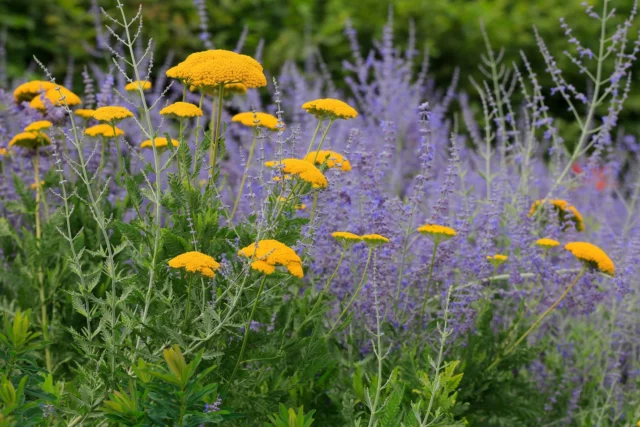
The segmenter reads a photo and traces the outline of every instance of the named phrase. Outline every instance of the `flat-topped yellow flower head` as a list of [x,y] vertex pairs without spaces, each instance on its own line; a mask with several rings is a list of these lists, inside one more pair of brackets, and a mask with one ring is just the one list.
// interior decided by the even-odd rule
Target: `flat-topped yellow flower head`
[[127,118],[133,117],[133,113],[124,107],[118,106],[104,106],[96,109],[93,115],[93,118],[99,121],[111,123],[116,123]]
[[362,237],[353,233],[347,232],[338,231],[331,234],[334,239],[344,245],[352,245],[363,241]]
[[32,131],[22,132],[14,136],[10,141],[8,145],[10,147],[17,146],[30,149],[34,149],[41,146],[50,145],[51,141],[47,135],[43,133]]
[[213,88],[228,84],[242,84],[247,88],[254,88],[266,86],[266,78],[264,74],[262,65],[254,59],[248,56],[225,50],[218,49],[195,53],[190,55],[182,62],[176,66],[169,69],[166,73],[168,77],[180,80],[198,88]]
[[265,162],[265,166],[270,167],[280,167],[283,172],[288,175],[295,175],[300,179],[311,184],[313,188],[327,188],[328,182],[326,178],[319,169],[309,162],[303,160],[290,158],[280,161],[273,161]]
[[245,112],[243,113],[239,113],[232,117],[232,121],[240,123],[246,126],[253,127],[260,126],[272,130],[277,130],[278,119],[274,116],[270,114],[266,113],[258,112],[255,113],[251,112]]
[[100,136],[107,137],[112,137],[124,135],[124,131],[117,127],[115,127],[115,134],[114,131],[114,127],[110,125],[104,124],[99,124],[85,129],[85,133],[89,136],[94,137]]
[[62,86],[59,86],[59,90],[55,88],[50,89],[32,99],[29,104],[31,107],[40,111],[45,111],[47,105],[45,101],[55,107],[61,106],[65,104],[70,107],[81,104],[81,99],[74,93]]
[[150,90],[152,87],[152,83],[149,81],[145,80],[143,81],[134,81],[129,83],[125,85],[125,90],[130,92],[137,91],[141,88],[144,91]]
[[[154,141],[157,149],[163,149],[168,147],[168,142],[166,137],[156,137]],[[153,148],[152,142],[150,139],[146,139],[148,140],[143,141],[140,146],[142,148]],[[179,141],[175,139],[171,139],[171,144],[175,147],[179,146]]]
[[[572,221],[577,231],[584,231],[584,223],[583,218],[579,211],[566,200],[558,199],[549,199],[546,201],[554,207],[558,214],[561,225],[562,224],[568,225],[568,220]],[[537,200],[532,205],[529,212],[529,216],[534,215],[539,207],[543,204],[544,200]]]
[[320,150],[311,152],[305,156],[304,160],[308,161],[317,165],[325,164],[329,168],[338,168],[343,171],[351,171],[351,165],[349,161],[342,155],[336,152],[328,150]]
[[388,243],[389,243],[390,240],[388,238],[378,234],[367,234],[361,236],[362,240],[369,246],[374,247]]
[[302,261],[293,249],[276,240],[261,240],[242,249],[237,254],[254,260],[251,264],[251,268],[269,275],[275,273],[275,267],[279,265],[286,267],[290,274],[296,277],[303,278]]
[[558,246],[561,244],[557,241],[549,238],[543,238],[539,239],[535,242],[537,246],[547,249],[550,249]]
[[160,115],[174,117],[174,118],[183,119],[202,116],[203,114],[202,110],[197,106],[193,104],[179,101],[172,104],[160,110]]
[[51,121],[45,120],[41,120],[32,123],[25,127],[24,130],[25,132],[34,131],[40,131],[46,129],[47,129],[53,125]]
[[27,82],[20,85],[14,90],[13,95],[16,102],[30,101],[37,95],[45,92],[50,89],[54,89],[57,85],[48,81],[35,80],[33,81]]
[[611,276],[615,276],[615,266],[613,262],[605,252],[595,245],[585,242],[571,242],[565,245],[565,249],[572,253],[577,259],[583,262],[590,267],[600,271]]
[[452,228],[440,225],[434,224],[426,224],[417,228],[418,232],[431,238],[434,242],[438,244],[451,238],[456,236],[457,232]]
[[490,263],[495,267],[497,267],[501,265],[508,260],[508,256],[501,254],[494,254],[496,255],[486,257],[489,262]]
[[[223,94],[226,97],[232,95],[241,95],[246,94],[247,88],[244,84],[240,83],[232,83],[228,84],[225,84]],[[197,87],[190,84],[189,89],[192,92],[198,91],[204,93],[208,95],[217,96],[218,92],[218,87],[211,88],[207,87]]]
[[339,99],[325,98],[327,99],[319,99],[307,102],[302,107],[303,109],[319,118],[342,119],[348,120],[357,117],[358,113],[355,109]]
[[215,272],[221,265],[210,256],[196,251],[191,251],[180,255],[168,261],[168,265],[173,268],[181,268],[193,273],[199,273],[206,277],[213,278]]
[[95,109],[78,109],[74,111],[74,114],[84,119],[88,120],[93,118],[93,114],[95,113]]

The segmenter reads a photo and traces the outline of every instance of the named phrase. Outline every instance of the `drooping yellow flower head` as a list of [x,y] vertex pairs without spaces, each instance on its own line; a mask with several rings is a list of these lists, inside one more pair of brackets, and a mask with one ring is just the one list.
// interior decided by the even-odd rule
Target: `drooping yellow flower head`
[[319,99],[307,102],[302,107],[303,109],[319,118],[327,117],[331,119],[336,119],[336,118],[348,120],[357,117],[358,113],[355,109],[344,102],[340,100],[329,98],[324,99]]
[[[55,88],[50,89],[32,99],[29,104],[32,108],[42,111],[46,110],[45,98],[51,105],[58,107],[66,103],[69,107],[81,104],[81,99],[74,93],[62,86],[59,86],[59,90]],[[61,100],[64,96],[64,101]]]
[[349,161],[342,155],[336,152],[328,150],[320,150],[311,152],[305,156],[304,160],[311,162],[317,165],[327,164],[325,165],[329,168],[338,168],[343,171],[351,171],[351,165]]
[[240,113],[233,116],[232,121],[240,123],[246,126],[253,127],[259,126],[273,130],[277,130],[278,119],[274,116],[270,114],[266,113],[258,112],[255,113],[251,112]]
[[289,158],[290,159],[285,159],[280,162],[276,161],[265,162],[266,167],[280,167],[285,174],[294,175],[306,182],[311,183],[313,188],[326,188],[328,184],[328,181],[321,171],[312,164],[304,160]]
[[495,267],[496,267],[502,264],[508,260],[508,256],[501,254],[494,254],[496,255],[486,257],[489,262]]
[[548,249],[556,247],[560,245],[561,244],[557,241],[549,238],[541,238],[543,239],[539,239],[534,243],[539,246],[543,248]]
[[124,107],[118,106],[104,106],[96,109],[93,115],[93,118],[100,121],[111,123],[116,123],[127,118],[133,117],[133,113]]
[[197,272],[207,277],[212,278],[214,277],[214,273],[221,265],[210,256],[196,251],[191,251],[180,255],[168,261],[168,265],[173,268],[182,268],[189,272]]
[[584,242],[571,242],[565,245],[565,249],[572,253],[577,259],[585,263],[591,267],[611,276],[615,276],[615,266],[613,262],[605,252],[598,247],[590,243]]
[[435,224],[426,224],[422,226],[417,228],[417,231],[422,234],[428,236],[433,239],[434,242],[438,244],[451,238],[457,235],[457,232],[452,228]]
[[337,231],[332,233],[332,237],[339,242],[345,245],[349,245],[357,243],[363,241],[363,238],[353,233]]
[[47,120],[40,120],[42,121],[37,121],[30,124],[24,128],[25,133],[26,132],[33,131],[38,131],[46,129],[52,126],[52,122],[51,122]]
[[275,267],[279,265],[286,267],[290,274],[296,277],[303,278],[302,261],[293,249],[276,240],[262,240],[257,243],[253,243],[239,251],[237,255],[255,259],[250,266],[254,269],[269,275],[275,273]]
[[78,109],[74,111],[76,115],[84,119],[88,120],[93,118],[93,114],[95,113],[95,109]]
[[141,87],[143,91],[150,90],[152,87],[152,83],[149,81],[145,80],[143,81],[134,81],[125,85],[125,90],[130,92],[137,91],[138,91]]
[[90,136],[94,137],[98,136],[109,137],[119,136],[124,135],[124,131],[117,127],[115,127],[115,135],[114,130],[111,125],[103,124],[99,124],[85,129],[85,133]]
[[373,247],[387,243],[389,243],[389,239],[381,235],[377,234],[369,234],[365,235],[360,236],[364,242],[368,245],[371,246],[375,246]]
[[[168,146],[168,142],[166,137],[156,137],[155,140],[155,144],[157,149],[167,148]],[[152,142],[150,139],[146,139],[148,140],[143,141],[140,146],[142,148],[153,148]],[[175,147],[179,146],[179,141],[175,139],[171,139],[171,144]]]
[[51,141],[47,135],[39,132],[30,131],[28,132],[22,132],[14,136],[11,140],[8,145],[10,147],[14,146],[18,146],[26,148],[33,149],[39,146],[50,145]]
[[248,56],[225,50],[209,50],[192,54],[179,64],[167,70],[166,75],[171,78],[177,79],[199,88],[213,88],[221,85],[241,83],[248,88],[253,88],[266,86],[266,78],[263,72],[263,67],[254,59]]
[[57,86],[53,83],[48,81],[35,80],[22,84],[15,89],[13,93],[16,102],[31,101],[37,94],[43,93],[50,89],[53,89]]
[[[548,199],[547,201],[553,206],[558,213],[561,224],[566,224],[570,219],[574,224],[576,231],[584,231],[584,224],[583,217],[577,209],[566,201],[561,199]],[[537,200],[532,205],[529,212],[529,216],[533,216],[543,202],[543,200]]]
[[160,114],[166,116],[170,116],[176,118],[182,119],[202,116],[203,114],[202,110],[194,104],[179,101],[160,110]]

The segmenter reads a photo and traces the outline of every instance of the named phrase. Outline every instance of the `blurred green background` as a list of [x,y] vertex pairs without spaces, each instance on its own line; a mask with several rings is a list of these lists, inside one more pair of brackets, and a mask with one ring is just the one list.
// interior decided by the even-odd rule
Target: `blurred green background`
[[[494,48],[505,47],[505,63],[520,62],[520,50],[528,56],[543,83],[550,83],[545,74],[545,66],[536,46],[533,28],[535,24],[562,67],[572,70],[566,78],[580,88],[586,80],[561,52],[570,47],[559,24],[559,18],[565,17],[574,30],[575,35],[596,51],[599,24],[585,14],[580,0],[228,0],[204,0],[207,6],[210,32],[216,48],[234,49],[245,24],[249,31],[243,53],[253,54],[260,39],[266,41],[263,62],[267,70],[277,72],[284,61],[291,59],[303,64],[306,55],[318,49],[339,85],[342,69],[342,60],[351,58],[349,45],[343,32],[346,19],[350,18],[358,32],[359,43],[365,52],[372,48],[374,39],[380,39],[390,4],[393,8],[396,45],[404,49],[407,45],[410,20],[415,23],[418,49],[428,48],[431,56],[431,72],[440,86],[448,85],[455,67],[461,69],[461,87],[470,89],[469,76],[480,78],[477,66],[484,48],[480,23],[484,23]],[[90,55],[88,47],[94,47],[96,34],[91,0],[0,0],[0,27],[5,29],[9,77],[23,76],[34,54],[52,68],[57,76],[64,76],[70,56],[74,59],[77,71],[84,63],[103,60]],[[199,16],[192,0],[122,0],[131,15],[142,4],[145,21],[144,36],[153,38],[156,45],[155,63],[160,65],[170,50],[175,52],[177,62],[190,53],[205,48],[199,36]],[[633,0],[617,0],[611,4],[616,7],[618,20],[627,15],[633,5]],[[640,96],[633,93],[627,105],[629,115],[640,110]],[[97,0],[98,4],[110,12],[115,12],[116,0]],[[601,5],[601,0],[590,0],[598,9]]]

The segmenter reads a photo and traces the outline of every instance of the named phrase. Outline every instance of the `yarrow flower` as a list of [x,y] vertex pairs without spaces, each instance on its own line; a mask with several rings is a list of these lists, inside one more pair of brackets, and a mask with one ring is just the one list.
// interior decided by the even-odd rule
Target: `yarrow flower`
[[37,121],[30,124],[24,128],[25,133],[26,132],[33,131],[38,131],[49,128],[53,125],[51,121],[45,120],[40,120],[42,121]]
[[565,249],[572,253],[576,258],[591,267],[611,276],[615,276],[615,266],[613,262],[605,252],[598,247],[590,243],[584,242],[571,242],[565,245]]
[[8,145],[10,147],[14,146],[18,146],[26,148],[33,149],[39,146],[50,145],[51,143],[49,137],[45,134],[38,132],[28,131],[30,132],[22,132],[14,136],[10,141]]
[[319,118],[327,117],[331,119],[335,119],[337,118],[346,120],[357,117],[358,113],[355,109],[339,99],[325,98],[327,99],[319,99],[307,102],[301,106],[303,109]]
[[[164,148],[168,147],[168,142],[166,137],[158,137],[154,140],[157,149]],[[141,148],[153,148],[153,145],[151,139],[146,139],[148,140],[143,141],[140,145]],[[179,146],[179,141],[175,139],[171,139],[171,144],[175,147]]]
[[114,132],[114,128],[110,125],[104,124],[100,124],[85,129],[85,133],[90,136],[94,137],[98,136],[109,137],[119,136],[124,135],[124,131],[117,127],[115,127],[115,135]]
[[543,239],[539,239],[534,243],[539,246],[543,248],[549,249],[552,248],[559,246],[561,244],[557,241],[549,238],[541,238]]
[[177,79],[187,83],[197,88],[213,88],[221,85],[242,83],[246,88],[253,88],[266,86],[266,78],[264,74],[262,65],[254,59],[248,56],[225,50],[210,50],[191,54],[182,62],[166,71],[167,77]]
[[257,243],[253,243],[239,251],[237,255],[255,259],[251,264],[251,268],[269,275],[275,273],[275,267],[279,265],[286,267],[290,274],[299,278],[303,277],[302,261],[293,249],[276,240],[262,240]]
[[99,121],[107,122],[111,123],[115,123],[125,119],[133,117],[133,113],[126,108],[118,106],[104,106],[96,109],[93,115],[93,118]]
[[265,162],[265,166],[270,167],[280,167],[285,174],[298,176],[302,180],[306,182],[311,183],[313,188],[326,188],[328,184],[328,181],[321,171],[312,164],[304,160],[290,158],[280,161],[273,161]]
[[[584,223],[583,218],[579,211],[567,201],[560,199],[548,199],[547,201],[553,206],[558,213],[560,222],[564,224],[568,219],[569,214],[577,232],[578,231],[584,231]],[[537,200],[532,205],[529,212],[529,216],[534,215],[539,207],[543,204],[544,200]]]
[[191,251],[177,256],[168,261],[168,265],[173,268],[182,268],[189,272],[196,272],[213,279],[216,270],[220,268],[220,264],[214,260],[211,256],[195,251]]
[[34,80],[20,85],[14,90],[13,95],[16,102],[30,101],[37,95],[45,92],[50,89],[55,89],[56,84],[48,81]]
[[168,116],[181,119],[187,118],[198,117],[204,115],[201,109],[195,105],[190,103],[179,101],[181,102],[176,102],[162,109],[159,113],[164,116]]
[[274,116],[270,114],[266,113],[258,112],[255,113],[251,112],[245,112],[243,113],[239,113],[232,117],[232,121],[240,123],[246,126],[253,127],[260,126],[272,130],[277,130],[278,119]]
[[[52,106],[59,107],[66,103],[69,106],[73,106],[81,104],[81,99],[74,93],[62,86],[59,86],[59,90],[55,88],[50,89],[32,99],[29,104],[32,108],[42,111],[46,110],[46,106],[44,100],[47,100]],[[64,97],[64,101],[60,100]]]
[[95,110],[93,109],[78,109],[74,111],[76,115],[87,120],[92,119],[95,112]]
[[[235,94],[241,95],[247,93],[247,88],[244,84],[240,83],[230,83],[224,85],[223,96],[227,96]],[[218,87],[211,88],[207,87],[198,87],[190,85],[189,89],[191,92],[198,91],[202,92],[209,95],[217,95]]]
[[304,160],[319,165],[325,164],[329,168],[338,168],[343,171],[351,171],[351,164],[345,157],[338,153],[333,151],[327,150],[320,150],[311,152],[305,156]]
[[361,236],[362,239],[367,245],[372,246],[376,246],[388,243],[391,241],[388,238],[378,234],[367,234]]
[[449,239],[457,235],[457,232],[452,228],[435,224],[426,224],[416,229],[421,234],[429,236],[436,243],[440,243]]
[[0,156],[4,157],[9,155],[9,153],[7,149],[5,148],[0,148]]
[[143,91],[150,90],[152,87],[152,83],[149,81],[145,80],[143,81],[134,81],[125,85],[125,90],[130,92],[137,91],[138,91],[141,87]]
[[347,232],[338,231],[331,234],[334,239],[341,243],[345,245],[351,245],[363,241],[362,237],[353,233]]
[[491,256],[487,256],[486,258],[494,267],[498,267],[499,266],[508,260],[508,256],[501,254],[496,254]]

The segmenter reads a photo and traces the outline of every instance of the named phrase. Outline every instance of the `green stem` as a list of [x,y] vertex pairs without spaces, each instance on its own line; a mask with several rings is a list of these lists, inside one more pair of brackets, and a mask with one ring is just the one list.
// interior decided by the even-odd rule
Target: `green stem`
[[310,219],[309,223],[312,224],[315,216],[315,212],[317,205],[318,200],[318,196],[319,190],[315,190],[313,200],[312,207],[310,215]]
[[183,325],[183,330],[187,331],[186,330],[187,324],[188,326],[188,321],[190,312],[191,302],[191,298],[192,278],[190,277],[188,278],[187,291],[187,304],[185,317]]
[[308,154],[310,153],[316,138],[317,134],[318,133],[322,123],[322,119],[319,119],[318,123],[311,140],[307,151],[306,154]]
[[420,319],[423,319],[425,314],[428,298],[430,291],[433,268],[436,253],[438,246],[438,242],[434,242],[434,246],[431,257],[428,276],[427,281],[427,285],[423,301],[423,305],[421,311]]
[[266,281],[267,275],[265,274],[260,284],[252,310],[245,328],[245,332],[241,349],[240,353],[233,371],[228,381],[229,385],[230,384],[236,373],[242,360],[248,339],[251,323],[253,321],[254,315],[258,305],[260,297],[264,287]]
[[[213,168],[215,167],[217,160],[217,154],[218,142],[221,120],[224,88],[224,84],[220,84],[218,88],[218,94],[217,117],[215,123],[215,131],[212,137],[212,147],[210,147],[210,165],[212,169],[211,174],[213,177]],[[212,108],[211,128],[209,129],[213,130],[213,121],[214,113],[216,110]]]
[[324,131],[320,142],[318,147],[316,151],[316,155],[314,157],[314,163],[313,161],[314,164],[317,158],[318,154],[318,153],[321,149],[324,141],[332,124],[334,120],[335,119],[330,119],[328,124]]
[[353,303],[357,297],[364,284],[368,267],[370,262],[373,249],[374,248],[370,247],[368,253],[367,259],[361,279],[358,287],[352,296],[347,306],[343,310],[334,324],[325,337],[327,337],[332,334],[332,333],[339,324],[341,319],[346,313]]
[[240,187],[230,216],[230,220],[233,220],[240,201],[242,196],[247,176],[250,167],[257,139],[258,134],[258,130],[255,130],[253,140],[250,149],[245,168],[240,185]]
[[552,312],[563,300],[586,272],[586,268],[585,266],[559,297],[555,300],[553,304],[540,315],[538,317],[527,331],[513,344],[504,352],[503,356],[500,356],[486,369],[489,370],[498,365],[502,358],[507,356],[514,351],[521,342],[525,340],[528,335],[539,326],[546,316]]

